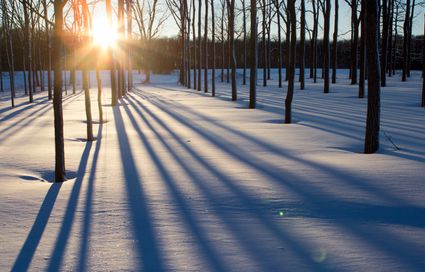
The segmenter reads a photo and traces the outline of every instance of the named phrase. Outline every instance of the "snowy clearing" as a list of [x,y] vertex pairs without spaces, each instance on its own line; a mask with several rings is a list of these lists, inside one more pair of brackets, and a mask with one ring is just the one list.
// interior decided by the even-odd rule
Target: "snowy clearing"
[[[80,92],[64,96],[65,150],[68,181],[62,184],[49,183],[53,176],[54,160],[53,108],[45,93],[36,93],[34,104],[29,105],[21,93],[16,108],[11,109],[7,94],[1,94],[0,105],[0,270],[134,271],[425,271],[425,110],[419,106],[421,84],[420,73],[414,73],[407,83],[400,82],[399,75],[388,79],[388,87],[382,88],[381,150],[375,155],[362,155],[367,99],[357,99],[357,86],[350,85],[346,75],[341,71],[337,84],[331,86],[331,94],[322,94],[322,80],[314,85],[308,78],[305,91],[300,91],[297,83],[293,108],[294,125],[283,125],[283,103],[286,86],[277,89],[276,74],[268,87],[258,86],[258,110],[247,110],[247,86],[238,85],[239,102],[230,102],[230,85],[217,82],[217,98],[175,84],[177,75],[154,76],[152,85],[139,85],[115,108],[109,107],[110,89],[104,88],[104,114],[108,122],[94,129],[99,140],[92,143],[85,142],[85,129],[84,95]],[[96,88],[94,83],[91,96],[93,117],[97,119]]]

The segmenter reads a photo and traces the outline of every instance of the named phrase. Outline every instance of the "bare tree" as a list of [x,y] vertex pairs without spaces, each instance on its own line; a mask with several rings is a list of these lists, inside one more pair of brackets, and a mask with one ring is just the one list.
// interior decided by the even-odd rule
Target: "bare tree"
[[54,94],[53,101],[54,117],[55,139],[55,182],[61,182],[65,181],[65,164],[64,145],[63,122],[62,95],[62,78],[61,55],[63,28],[63,9],[66,2],[65,0],[54,0],[54,4],[55,20],[53,38],[52,53],[54,76]]
[[212,96],[215,96],[216,87],[215,84],[215,77],[216,61],[216,57],[215,38],[215,14],[214,1],[210,1],[211,3],[212,29]]
[[301,15],[300,28],[301,26],[300,33],[300,47],[299,60],[300,66],[299,71],[299,77],[301,91],[305,89],[305,27],[306,29],[305,24],[306,24],[305,19],[305,0],[301,0]]
[[[423,68],[422,73],[423,84],[422,89],[422,101],[421,106],[424,107],[425,107],[425,46],[424,46],[423,45],[422,62],[423,62],[422,64]],[[424,15],[424,37],[423,44],[425,45],[425,14]]]
[[30,20],[28,12],[30,11],[28,0],[23,0],[22,2],[23,6],[24,18],[24,36],[25,52],[28,65],[28,73],[29,95],[29,102],[33,103],[33,83],[32,79],[33,75],[32,69],[33,65],[32,60],[32,48],[30,32]]
[[[144,47],[145,54],[146,72],[146,76],[145,83],[149,83],[151,76],[151,64],[152,60],[150,55],[151,45],[152,40],[156,38],[159,34],[164,23],[168,17],[168,15],[165,9],[161,9],[158,0],[136,0],[135,5],[133,5],[134,13],[134,17],[137,23]],[[176,0],[167,2],[174,17],[179,26],[181,27],[180,23],[180,19],[184,20],[185,19],[180,17],[179,11],[177,11],[172,7],[176,7],[180,9],[180,5]]]
[[256,96],[257,74],[257,58],[258,60],[257,51],[257,5],[256,0],[251,0],[250,9],[250,29],[251,27],[250,34],[250,49],[249,47],[250,53],[250,87],[249,104],[249,108],[256,108]]
[[235,45],[235,0],[227,0],[228,12],[228,29],[229,37],[230,49],[229,56],[230,54],[231,71],[231,75],[232,95],[232,101],[236,101],[237,99],[237,95],[236,74],[236,66]]
[[361,10],[360,14],[361,30],[360,44],[359,65],[359,83],[358,94],[358,98],[364,98],[365,91],[365,87],[366,65],[366,61],[365,57],[366,49],[366,22],[365,5],[364,0],[361,0]]
[[329,77],[330,55],[329,41],[330,23],[330,18],[331,2],[330,0],[326,0],[321,2],[323,14],[324,14],[324,34],[323,39],[324,61],[324,93],[329,93]]
[[[111,93],[111,105],[113,106],[117,105],[118,96],[117,89],[117,83],[115,61],[114,51],[112,47],[109,48],[110,64],[110,73]],[[112,11],[111,0],[105,0],[106,11],[108,20],[108,24],[112,27]]]
[[247,47],[246,30],[246,9],[245,0],[242,0],[242,13],[243,19],[242,17],[243,29],[243,66],[243,75],[242,84],[245,85],[246,85],[246,65],[247,67],[246,60]]
[[292,120],[292,111],[291,111],[294,92],[295,65],[296,59],[296,25],[295,2],[296,0],[287,0],[287,8],[289,17],[288,20],[290,23],[290,55],[288,71],[288,86],[287,95],[285,101],[285,123],[289,124]]
[[205,10],[204,29],[204,92],[207,93],[208,91],[208,11],[209,5],[208,0],[205,0]]
[[339,21],[338,23],[339,7],[339,0],[335,0],[334,19],[334,24],[333,43],[332,63],[332,83],[336,83],[337,57],[338,34],[338,27]]
[[379,148],[380,113],[380,68],[378,46],[378,37],[377,30],[379,26],[378,13],[378,4],[376,0],[368,0],[363,2],[366,4],[365,10],[366,14],[366,36],[367,71],[368,75],[368,101],[366,125],[364,153],[368,154],[376,152]]
[[133,10],[133,0],[126,0],[127,24],[127,69],[128,73],[127,84],[127,89],[128,93],[133,87],[133,77],[132,58],[133,58],[132,53],[132,48],[133,40],[132,36]]

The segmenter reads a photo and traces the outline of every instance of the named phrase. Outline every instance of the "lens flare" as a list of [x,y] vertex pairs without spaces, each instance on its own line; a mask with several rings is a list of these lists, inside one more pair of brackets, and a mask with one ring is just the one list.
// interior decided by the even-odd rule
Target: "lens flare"
[[103,15],[97,15],[99,16],[94,16],[93,20],[92,31],[93,42],[94,44],[103,48],[113,47],[116,45],[117,37],[117,33],[115,28],[109,24],[107,18]]

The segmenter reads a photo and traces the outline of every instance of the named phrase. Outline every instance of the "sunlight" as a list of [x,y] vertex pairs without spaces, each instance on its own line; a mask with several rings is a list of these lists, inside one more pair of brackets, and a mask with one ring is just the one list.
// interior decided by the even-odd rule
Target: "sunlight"
[[107,18],[102,14],[98,14],[100,15],[94,17],[93,20],[92,32],[93,38],[93,42],[94,44],[103,48],[113,47],[116,45],[117,39],[117,33],[115,28],[108,23]]

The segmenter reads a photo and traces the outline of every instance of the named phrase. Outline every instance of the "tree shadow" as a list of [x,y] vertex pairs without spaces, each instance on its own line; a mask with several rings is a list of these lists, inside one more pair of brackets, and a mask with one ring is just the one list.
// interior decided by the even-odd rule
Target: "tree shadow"
[[123,167],[124,179],[132,225],[132,231],[136,240],[136,244],[138,252],[139,267],[135,270],[152,271],[164,271],[164,268],[161,259],[157,238],[154,231],[152,222],[152,216],[147,203],[147,197],[144,189],[136,166],[124,123],[120,107],[118,107],[113,109],[116,128],[117,132],[122,165]]
[[75,214],[78,202],[82,184],[83,179],[85,175],[88,160],[90,152],[92,146],[92,142],[87,142],[84,149],[77,172],[77,176],[75,180],[62,221],[58,236],[57,236],[55,244],[52,251],[50,261],[48,266],[47,271],[59,271],[70,235],[73,224],[75,218]]
[[50,187],[46,195],[37,215],[33,225],[19,253],[11,270],[16,272],[21,271],[27,271],[29,267],[36,250],[41,239],[49,219],[61,187],[63,183],[53,183]]

